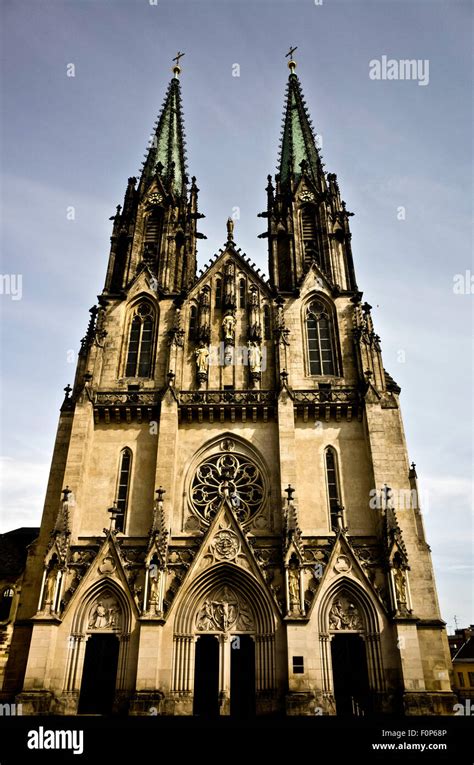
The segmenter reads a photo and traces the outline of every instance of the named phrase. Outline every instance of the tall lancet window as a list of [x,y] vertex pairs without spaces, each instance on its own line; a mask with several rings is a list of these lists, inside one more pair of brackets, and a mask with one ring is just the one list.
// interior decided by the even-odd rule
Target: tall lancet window
[[331,527],[336,527],[337,525],[338,513],[341,507],[340,487],[337,460],[337,456],[334,450],[330,447],[326,449],[325,456],[326,472],[328,499],[331,523]]
[[125,519],[128,503],[131,470],[132,456],[130,449],[124,448],[121,453],[119,471],[117,495],[117,510],[116,529],[123,532],[125,525]]
[[301,214],[304,251],[305,262],[309,264],[315,260],[320,265],[320,260],[317,251],[317,239],[315,217],[315,210],[311,206],[305,205],[302,209]]
[[154,209],[148,216],[146,220],[144,242],[144,258],[153,260],[158,254],[159,243],[160,243],[163,218],[163,214],[161,209]]
[[245,279],[240,279],[239,284],[239,304],[240,308],[245,308],[246,306],[246,284]]
[[151,306],[147,303],[141,303],[137,309],[131,324],[125,376],[128,377],[149,377],[151,373],[152,349],[153,340],[154,318]]
[[323,303],[319,300],[312,300],[308,307],[306,316],[309,366],[309,373],[312,375],[335,375],[336,371],[334,347],[334,334],[332,320],[329,311]]

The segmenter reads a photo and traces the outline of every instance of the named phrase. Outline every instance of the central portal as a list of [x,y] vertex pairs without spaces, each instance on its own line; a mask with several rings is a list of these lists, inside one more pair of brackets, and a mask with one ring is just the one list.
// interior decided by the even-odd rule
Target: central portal
[[252,717],[255,713],[256,689],[255,656],[255,644],[251,636],[247,635],[228,636],[206,635],[198,637],[196,641],[193,712],[196,716],[209,718],[221,714],[244,718]]

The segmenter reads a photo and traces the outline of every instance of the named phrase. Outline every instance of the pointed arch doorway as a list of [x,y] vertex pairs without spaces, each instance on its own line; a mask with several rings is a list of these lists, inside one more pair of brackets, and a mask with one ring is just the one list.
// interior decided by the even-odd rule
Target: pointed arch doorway
[[323,690],[328,700],[332,700],[328,706],[328,713],[344,717],[366,716],[378,709],[385,692],[385,682],[380,641],[380,622],[376,607],[373,601],[359,583],[347,577],[341,577],[328,590],[323,597],[319,613],[321,657],[323,670]]
[[180,701],[187,696],[191,703],[190,713],[202,716],[229,715],[245,718],[271,708],[271,699],[275,697],[275,619],[269,604],[255,578],[241,569],[221,564],[202,574],[189,590],[179,608],[175,622],[173,669],[173,693]]

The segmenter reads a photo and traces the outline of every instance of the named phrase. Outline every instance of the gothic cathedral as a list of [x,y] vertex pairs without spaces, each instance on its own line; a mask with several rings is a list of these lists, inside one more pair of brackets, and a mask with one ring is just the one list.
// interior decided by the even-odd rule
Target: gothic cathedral
[[114,216],[106,281],[81,344],[75,379],[62,404],[39,539],[30,549],[3,690],[22,703],[23,713],[167,715],[368,715],[377,713],[438,714],[452,711],[451,666],[419,504],[415,466],[409,464],[400,410],[398,385],[384,368],[378,335],[355,278],[348,213],[335,174],[325,173],[293,60],[290,61],[278,173],[267,181],[266,231],[260,237],[268,240],[268,281],[235,243],[234,222],[228,219],[226,244],[199,275],[196,268],[199,213],[197,179],[186,174],[179,60],[174,70],[139,180],[130,177],[123,202]]

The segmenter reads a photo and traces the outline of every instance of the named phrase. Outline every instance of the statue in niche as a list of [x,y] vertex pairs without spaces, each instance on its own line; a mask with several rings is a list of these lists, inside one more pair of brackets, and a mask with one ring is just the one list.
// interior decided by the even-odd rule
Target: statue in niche
[[45,605],[50,604],[52,608],[53,604],[56,586],[57,576],[56,568],[54,567],[49,570],[46,580],[45,585]]
[[257,290],[252,287],[250,292],[249,309],[249,322],[252,329],[256,329],[259,325],[258,294]]
[[261,373],[262,369],[262,352],[259,345],[253,341],[248,341],[248,357],[249,369],[252,374]]
[[406,606],[406,581],[404,571],[400,568],[395,568],[394,573],[395,590],[396,592],[397,602],[399,606]]
[[299,571],[297,563],[293,561],[290,564],[288,571],[289,601],[290,611],[300,611],[300,580]]
[[236,322],[234,317],[229,311],[224,317],[222,324],[223,331],[224,335],[224,339],[226,342],[233,343],[235,335],[235,328]]
[[195,356],[196,360],[197,370],[199,374],[207,374],[209,355],[209,351],[207,347],[204,343],[200,343],[202,344],[195,350]]

